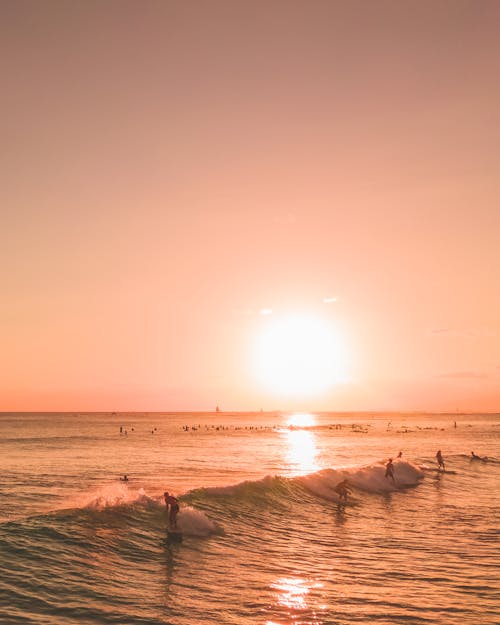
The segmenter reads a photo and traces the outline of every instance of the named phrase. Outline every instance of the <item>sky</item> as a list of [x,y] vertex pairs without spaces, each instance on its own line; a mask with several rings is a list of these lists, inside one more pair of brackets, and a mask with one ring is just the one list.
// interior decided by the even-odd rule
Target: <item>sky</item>
[[[144,410],[151,411],[214,410],[360,410],[500,411],[500,80],[500,3],[493,0],[255,0],[107,0],[3,0],[0,5],[1,131],[0,202],[0,411]],[[290,316],[329,328],[338,342],[327,351],[339,374],[319,391],[274,384],[254,353],[271,324],[280,329]],[[285,337],[291,359],[320,362],[325,353],[301,352],[307,334]]]

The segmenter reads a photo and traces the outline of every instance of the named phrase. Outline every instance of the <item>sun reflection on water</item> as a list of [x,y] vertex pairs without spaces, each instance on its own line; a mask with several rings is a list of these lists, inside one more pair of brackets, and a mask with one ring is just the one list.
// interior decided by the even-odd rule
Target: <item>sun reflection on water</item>
[[291,415],[287,420],[288,429],[284,433],[286,437],[287,449],[286,455],[292,476],[302,475],[318,471],[320,467],[316,460],[317,455],[316,438],[315,433],[307,429],[301,429],[316,425],[316,421],[314,415],[305,413]]
[[[300,578],[288,578],[284,577],[278,579],[270,585],[271,589],[276,593],[276,601],[277,605],[290,611],[291,613],[298,612],[312,611],[314,616],[314,623],[320,624],[322,622],[317,620],[315,612],[309,604],[308,600],[310,599],[309,595],[312,589],[322,588],[323,584],[318,582],[310,581]],[[275,621],[268,620],[265,625],[278,625]],[[326,606],[320,606],[319,610],[323,610]]]

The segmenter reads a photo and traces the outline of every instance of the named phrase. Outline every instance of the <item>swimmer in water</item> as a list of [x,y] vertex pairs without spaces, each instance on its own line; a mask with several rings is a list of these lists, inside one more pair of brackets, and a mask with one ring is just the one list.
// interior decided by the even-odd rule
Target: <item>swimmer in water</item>
[[120,480],[125,482],[129,481],[128,476],[126,475],[122,476],[124,477],[120,477]]
[[444,472],[445,468],[445,465],[441,450],[438,450],[436,457],[438,463],[438,467],[441,471],[441,468]]
[[177,515],[179,511],[179,504],[177,498],[169,494],[167,490],[164,494],[164,498],[167,510],[168,511],[169,509],[168,522],[169,529],[177,529]]
[[394,467],[392,458],[391,457],[386,465],[386,470],[385,475],[386,479],[390,479],[395,483],[394,471]]
[[348,494],[352,492],[351,491],[348,486],[348,480],[344,479],[336,485],[334,489],[335,491],[339,496],[339,504],[343,502],[344,503],[346,503]]
[[476,455],[472,450],[471,453],[471,460],[479,460],[485,462],[489,461],[487,457],[483,457]]

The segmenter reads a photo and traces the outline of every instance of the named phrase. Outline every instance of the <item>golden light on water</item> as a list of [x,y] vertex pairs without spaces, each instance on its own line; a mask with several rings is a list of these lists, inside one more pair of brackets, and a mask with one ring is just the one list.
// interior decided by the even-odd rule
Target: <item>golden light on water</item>
[[[271,589],[277,593],[276,600],[278,605],[291,611],[304,611],[310,609],[308,603],[309,595],[312,589],[322,588],[323,584],[309,580],[298,578],[288,578],[284,577],[278,579],[270,585]],[[275,621],[267,621],[265,625],[276,625]]]
[[317,454],[316,437],[315,433],[305,429],[294,429],[307,427],[315,425],[316,420],[314,415],[307,413],[298,413],[290,416],[287,420],[287,425],[292,429],[287,429],[284,433],[286,438],[287,450],[286,456],[290,469],[292,475],[301,475],[318,471],[320,467],[316,460]]
[[309,592],[309,588],[307,588],[305,580],[297,578],[282,578],[271,584],[271,588],[278,591],[277,603],[282,606],[292,609],[305,609],[307,606],[306,597]]

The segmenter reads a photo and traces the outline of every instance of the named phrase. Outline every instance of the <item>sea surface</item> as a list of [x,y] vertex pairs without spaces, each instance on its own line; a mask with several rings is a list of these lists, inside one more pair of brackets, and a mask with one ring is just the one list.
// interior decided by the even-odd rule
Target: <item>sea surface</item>
[[[398,624],[487,625],[500,622],[499,547],[500,415],[450,414],[224,413],[195,414],[138,413],[0,414],[0,625],[193,625],[197,624],[260,625]],[[182,543],[167,539],[165,507],[162,496],[166,489],[180,498]],[[345,477],[353,490],[346,505],[340,505],[333,487]],[[385,462],[394,457],[395,483],[385,477]],[[439,448],[444,456],[446,472],[438,472],[435,456]],[[471,460],[471,451],[488,460]]]

